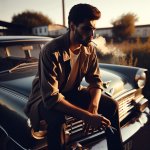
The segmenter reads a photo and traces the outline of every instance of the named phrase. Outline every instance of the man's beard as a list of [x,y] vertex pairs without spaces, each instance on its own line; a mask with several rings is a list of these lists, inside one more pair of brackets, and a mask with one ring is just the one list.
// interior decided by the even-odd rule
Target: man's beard
[[76,30],[75,29],[74,39],[75,43],[82,44],[82,45],[87,47],[91,41],[90,38],[86,37],[88,38],[83,39],[82,35]]

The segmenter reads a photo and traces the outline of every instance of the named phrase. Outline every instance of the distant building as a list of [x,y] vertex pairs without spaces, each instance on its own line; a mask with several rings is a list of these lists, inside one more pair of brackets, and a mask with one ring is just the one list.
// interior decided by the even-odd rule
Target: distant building
[[32,29],[33,35],[44,36],[56,37],[61,35],[67,32],[67,27],[66,27],[62,25],[54,24],[50,24],[52,25],[44,26],[35,27]]
[[113,35],[112,31],[112,27],[107,27],[109,28],[97,28],[95,33],[97,37],[98,36],[100,36],[98,35],[105,37],[112,37]]
[[135,34],[134,32],[133,37],[144,37],[142,38],[150,37],[150,24],[148,25],[140,25],[136,26],[135,30]]
[[[138,37],[145,38],[150,37],[150,24],[146,25],[139,25],[135,26],[135,33],[131,36],[134,37]],[[109,38],[113,37],[112,28],[114,27],[110,27],[106,28],[97,28],[96,33],[97,37],[98,35],[106,37],[111,37]]]
[[32,28],[32,31],[33,35],[46,36],[48,36],[48,26],[38,26],[40,27],[36,27]]
[[[0,21],[0,35],[26,35],[30,34],[40,36],[45,36],[56,37],[61,35],[67,32],[67,27],[63,26],[64,25],[55,24],[51,24],[47,26],[43,26],[35,27],[31,29],[26,27],[27,26],[15,24],[3,21]],[[146,24],[148,25],[139,25],[135,26],[135,33],[131,36],[134,38],[138,37],[145,38],[150,37],[150,24]],[[97,37],[98,36],[102,36],[106,38],[111,38],[113,37],[112,28],[114,27],[107,27],[105,28],[97,28],[95,33]]]

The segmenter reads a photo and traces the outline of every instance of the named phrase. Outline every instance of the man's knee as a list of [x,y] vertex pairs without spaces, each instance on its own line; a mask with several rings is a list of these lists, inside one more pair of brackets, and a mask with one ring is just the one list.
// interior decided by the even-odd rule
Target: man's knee
[[118,102],[107,96],[103,95],[102,96],[100,102],[100,113],[103,113],[101,114],[108,116],[106,117],[111,117],[115,115],[117,112],[118,114],[118,111],[119,107]]
[[41,120],[45,120],[49,125],[50,122],[51,126],[53,123],[54,125],[57,124],[63,124],[65,121],[65,115],[62,113],[53,109],[48,110],[47,107],[46,109],[42,103],[39,108],[40,116]]

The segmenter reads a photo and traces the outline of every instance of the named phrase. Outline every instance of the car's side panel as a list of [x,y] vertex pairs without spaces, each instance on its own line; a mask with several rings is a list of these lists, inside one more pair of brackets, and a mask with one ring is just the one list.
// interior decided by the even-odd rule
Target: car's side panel
[[33,141],[33,140],[30,135],[30,131],[27,125],[27,121],[26,123],[27,118],[23,112],[25,100],[25,97],[21,96],[22,95],[17,94],[13,91],[2,87],[0,87],[0,112],[1,116],[0,118],[1,126],[5,129],[3,130],[7,131],[8,136],[13,137],[13,140],[17,141],[16,142],[24,147],[26,147],[30,146]]

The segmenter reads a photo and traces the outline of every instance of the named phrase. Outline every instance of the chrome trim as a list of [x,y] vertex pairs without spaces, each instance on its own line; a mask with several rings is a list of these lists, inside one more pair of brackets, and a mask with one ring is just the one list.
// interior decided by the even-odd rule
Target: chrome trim
[[115,98],[114,99],[118,101],[120,99],[132,93],[134,93],[138,90],[134,89],[132,90],[131,90]]
[[8,134],[4,128],[0,125],[0,129],[4,132],[7,137],[8,135]]
[[[140,88],[144,88],[144,87],[146,83],[146,73],[142,70],[139,69],[136,74],[135,76],[135,80],[137,84],[138,87]],[[142,81],[142,85],[141,83]]]
[[146,114],[145,113],[141,113],[140,117],[135,120],[134,123],[132,119],[132,123],[130,122],[121,128],[121,132],[123,141],[124,142],[133,136],[138,130],[144,126],[144,123],[145,125],[148,121],[148,118]]
[[[142,100],[143,98],[144,100],[144,95],[142,95],[141,91],[139,91],[135,89],[132,90],[127,92],[122,95],[117,97],[117,98],[114,99],[117,100],[119,105],[119,116],[120,122],[124,119],[130,114],[132,113],[132,109],[136,108],[135,104],[137,104],[141,102]],[[142,108],[144,108],[143,106]]]

